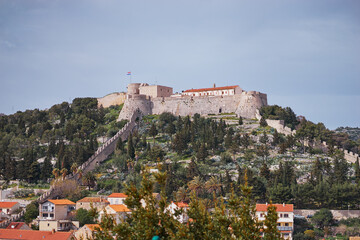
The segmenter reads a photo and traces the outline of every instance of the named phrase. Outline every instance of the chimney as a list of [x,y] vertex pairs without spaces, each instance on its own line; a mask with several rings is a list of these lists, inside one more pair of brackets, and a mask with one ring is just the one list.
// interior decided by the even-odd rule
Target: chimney
[[283,203],[283,207],[285,207],[285,203]]
[[51,233],[54,234],[55,234],[56,230],[55,232],[55,229],[52,229]]
[[266,206],[268,206],[268,203],[266,201]]
[[216,88],[216,84],[214,82],[213,87],[214,88]]

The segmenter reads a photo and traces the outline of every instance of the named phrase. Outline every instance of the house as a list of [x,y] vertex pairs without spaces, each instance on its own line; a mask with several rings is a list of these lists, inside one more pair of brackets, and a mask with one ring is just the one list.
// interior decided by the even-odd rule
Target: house
[[42,231],[66,231],[75,230],[79,229],[79,221],[65,220],[42,220],[40,221],[39,222],[39,230]]
[[6,214],[10,215],[14,213],[14,211],[15,211],[20,208],[20,204],[17,202],[0,202],[0,211],[1,211]]
[[82,208],[87,210],[91,210],[91,206],[95,208],[99,211],[106,207],[105,206],[110,204],[109,201],[103,198],[99,197],[86,197],[76,202],[76,209],[78,209]]
[[232,95],[239,94],[243,91],[242,90],[238,85],[231,86],[217,87],[216,88],[215,83],[213,88],[211,88],[191,89],[183,91],[182,94],[182,95],[191,96],[227,96]]
[[22,222],[14,222],[10,223],[6,229],[10,229],[25,230],[32,230],[26,223]]
[[74,233],[76,239],[93,239],[92,236],[93,233],[97,231],[97,229],[101,229],[100,225],[98,224],[85,224],[84,226],[79,229],[79,230]]
[[39,219],[42,220],[66,220],[68,217],[70,212],[74,210],[75,210],[75,203],[69,200],[65,199],[59,199],[55,200],[48,200],[45,202],[39,205]]
[[108,202],[109,200],[110,205],[126,204],[124,202],[124,201],[127,197],[127,195],[123,193],[114,193],[110,194],[107,198]]
[[126,207],[125,205],[121,204],[117,204],[115,205],[107,205],[104,210],[100,211],[98,220],[101,221],[101,220],[105,213],[109,215],[113,216],[117,224],[124,221],[127,217],[128,214],[131,214],[131,210]]
[[175,212],[181,209],[183,210],[183,213],[176,217],[176,218],[179,222],[184,223],[188,222],[189,218],[187,214],[187,209],[188,211],[189,205],[187,203],[181,202],[171,202],[171,203],[167,208],[168,212],[169,210],[172,215],[176,214],[175,213]]
[[[277,227],[280,232],[284,238],[284,239],[288,240],[292,240],[292,235],[294,228],[294,221],[293,204],[273,204],[276,208],[278,215]],[[269,205],[269,204],[265,203],[267,204],[256,204],[256,215],[259,221],[264,221],[267,213],[267,209]]]
[[73,236],[72,232],[65,232],[45,231],[24,230],[16,229],[0,229],[0,239],[22,240],[37,240],[41,239],[62,240],[71,240]]

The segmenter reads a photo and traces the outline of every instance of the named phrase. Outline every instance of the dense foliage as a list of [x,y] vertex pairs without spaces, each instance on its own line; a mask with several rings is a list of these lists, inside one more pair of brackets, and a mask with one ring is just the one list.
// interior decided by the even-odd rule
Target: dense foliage
[[[123,126],[124,122],[116,123],[116,119],[122,107],[112,107],[105,109],[97,106],[97,99],[93,98],[75,98],[71,104],[65,102],[53,106],[48,110],[29,110],[6,116],[0,116],[0,178],[7,180],[13,180],[18,179],[33,183],[40,181],[47,181],[52,175],[53,168],[61,169],[65,169],[69,172],[73,163],[81,164],[89,158],[98,147],[98,137],[111,137]],[[52,161],[56,162],[54,167]]]

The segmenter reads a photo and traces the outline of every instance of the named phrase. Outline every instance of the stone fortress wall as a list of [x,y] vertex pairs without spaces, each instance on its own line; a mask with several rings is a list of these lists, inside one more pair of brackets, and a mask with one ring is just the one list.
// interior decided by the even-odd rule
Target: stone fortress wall
[[97,98],[98,102],[98,107],[102,106],[105,108],[107,108],[113,105],[120,105],[124,103],[126,99],[126,93],[122,92],[115,92],[117,93],[112,93],[105,96],[101,98]]
[[[245,118],[256,118],[256,111],[263,106],[267,106],[267,95],[256,91],[242,91],[234,95],[222,96],[198,96],[172,95],[165,97],[160,95],[161,91],[157,90],[157,93],[154,92],[145,94],[141,94],[141,86],[144,84],[134,83],[128,85],[128,94],[122,110],[119,115],[118,121],[125,119],[129,119],[135,109],[139,109],[145,115],[156,114],[160,114],[164,112],[168,112],[182,116],[193,115],[196,113],[203,115],[225,113],[234,113]],[[170,88],[168,87],[158,86],[166,91]]]
[[[284,125],[284,121],[282,120],[274,120],[266,119],[267,125],[275,129],[280,133],[284,134],[285,135],[294,135],[296,134],[296,130],[292,130]],[[334,146],[337,149],[341,150],[344,154],[344,159],[348,161],[349,162],[354,163],[360,158],[359,154]],[[314,145],[318,145],[317,146],[321,145],[322,148],[327,149],[328,147],[327,142],[323,141]],[[262,119],[258,111],[255,117],[259,120]],[[310,141],[306,141],[305,145],[310,145]]]

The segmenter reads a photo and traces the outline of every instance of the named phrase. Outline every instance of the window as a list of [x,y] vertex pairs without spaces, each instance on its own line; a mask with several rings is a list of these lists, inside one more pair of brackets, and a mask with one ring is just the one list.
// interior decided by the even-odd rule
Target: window
[[50,214],[50,217],[53,218],[54,216],[54,214]]
[[49,227],[50,225],[48,222],[47,226]]
[[284,214],[284,218],[288,218],[289,216],[289,214]]
[[281,226],[281,223],[277,223],[277,226]]
[[289,226],[289,223],[285,223],[285,226]]
[[262,213],[260,213],[260,217],[264,217],[264,214]]
[[282,218],[283,216],[283,214],[279,214],[279,217]]
[[43,217],[48,217],[48,213],[43,213]]

